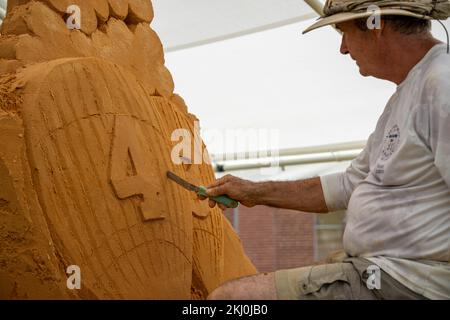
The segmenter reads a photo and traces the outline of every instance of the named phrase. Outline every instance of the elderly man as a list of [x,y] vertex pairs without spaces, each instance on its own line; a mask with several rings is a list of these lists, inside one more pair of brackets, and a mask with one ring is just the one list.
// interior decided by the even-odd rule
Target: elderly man
[[[304,32],[327,25],[335,25],[342,33],[341,54],[348,54],[355,60],[361,74],[391,81],[397,85],[397,90],[389,101],[364,149],[345,172],[299,181],[254,183],[228,175],[218,180],[207,189],[210,196],[226,194],[247,206],[265,205],[308,212],[322,213],[347,208],[347,218],[343,241],[347,257],[337,263],[283,270],[233,280],[216,289],[208,298],[216,299],[450,299],[450,57],[447,46],[434,38],[430,32],[430,19],[446,19],[450,12],[449,1],[414,0],[392,1],[328,0],[324,9],[325,16]],[[217,204],[210,199],[210,206]]]

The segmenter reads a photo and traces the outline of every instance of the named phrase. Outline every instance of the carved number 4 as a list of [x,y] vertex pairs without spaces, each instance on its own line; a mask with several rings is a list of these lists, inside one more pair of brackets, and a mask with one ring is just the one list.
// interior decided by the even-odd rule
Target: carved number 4
[[127,116],[116,116],[113,136],[111,158],[111,183],[114,189],[116,196],[120,199],[125,199],[134,196],[139,196],[143,199],[139,207],[144,221],[164,218],[164,205],[162,197],[163,195],[160,180],[156,173],[152,168],[150,162],[152,158],[145,142],[146,140],[135,120]]

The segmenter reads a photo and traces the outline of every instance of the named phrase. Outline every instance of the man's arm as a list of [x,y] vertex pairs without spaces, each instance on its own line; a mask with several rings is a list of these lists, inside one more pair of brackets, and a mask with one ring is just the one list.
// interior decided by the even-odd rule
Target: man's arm
[[427,81],[425,93],[427,96],[427,100],[429,108],[422,108],[418,110],[420,112],[416,118],[417,128],[422,130],[421,136],[428,140],[434,157],[434,163],[449,188],[450,188],[450,162],[449,160],[450,154],[450,80],[448,77],[449,72],[448,67],[440,74],[436,74]]
[[[207,191],[210,196],[216,196],[224,194],[240,202],[245,206],[250,207],[257,205],[264,205],[307,212],[322,213],[326,213],[330,211],[335,211],[347,208],[347,204],[354,189],[360,182],[366,178],[369,172],[369,165],[370,147],[373,137],[373,133],[369,138],[366,146],[356,159],[353,160],[345,172],[337,173],[309,179],[294,181],[274,182],[276,181],[260,182],[253,182],[228,175],[222,177],[209,186]],[[213,200],[209,200],[210,206],[214,207],[216,204]],[[226,206],[220,205],[224,210]]]
[[[319,177],[304,180],[275,182],[276,181],[260,182],[253,182],[235,177],[230,175],[226,175],[216,181],[208,187],[207,193],[211,196],[216,196],[224,194],[240,202],[244,205],[250,207],[257,205],[264,205],[281,208],[297,210],[306,212],[327,213],[328,209],[325,201],[320,179]],[[210,199],[210,206],[213,207],[216,203]],[[221,209],[226,209],[221,204]]]
[[[225,194],[241,203],[245,206],[250,207],[257,205],[264,205],[307,212],[320,213],[326,213],[330,211],[335,211],[347,208],[347,204],[354,189],[359,183],[366,178],[369,172],[369,161],[371,145],[373,133],[369,138],[366,146],[356,159],[353,160],[345,172],[337,173],[309,179],[294,181],[274,182],[276,181],[260,182],[253,182],[228,175],[224,176],[208,186],[207,192],[209,196],[216,196]],[[216,205],[215,201],[210,199],[209,201],[211,208]],[[219,205],[223,210],[227,207]]]

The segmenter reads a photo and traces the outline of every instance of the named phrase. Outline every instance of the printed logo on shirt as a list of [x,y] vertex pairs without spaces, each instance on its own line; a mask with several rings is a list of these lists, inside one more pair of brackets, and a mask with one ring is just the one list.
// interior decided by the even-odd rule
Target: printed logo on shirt
[[383,147],[381,152],[380,163],[376,164],[375,172],[375,176],[379,179],[381,179],[381,177],[384,173],[384,166],[385,166],[384,162],[389,159],[396,150],[398,146],[400,139],[400,130],[398,125],[394,125],[389,131],[385,137],[383,141]]
[[385,161],[389,159],[396,150],[398,146],[400,139],[400,130],[398,126],[399,125],[394,125],[390,130],[386,136],[383,143],[383,147],[382,151],[381,160]]

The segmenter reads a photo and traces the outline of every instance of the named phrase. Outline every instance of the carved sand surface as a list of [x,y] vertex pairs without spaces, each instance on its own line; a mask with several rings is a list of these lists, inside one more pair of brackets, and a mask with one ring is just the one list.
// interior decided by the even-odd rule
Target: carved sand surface
[[[210,209],[206,201],[198,201],[195,195],[166,178],[167,169],[192,183],[206,185],[215,179],[209,164],[177,165],[171,159],[172,148],[178,143],[171,140],[173,130],[184,128],[194,135],[194,116],[189,114],[183,100],[173,93],[174,87],[171,75],[164,66],[163,50],[159,38],[149,25],[154,15],[149,0],[69,0],[23,1],[9,1],[8,13],[1,30],[0,49],[0,299],[201,299],[226,280],[257,273],[245,254],[239,239],[219,209]],[[78,5],[82,14],[80,30],[68,30],[66,8],[73,4]],[[78,265],[81,272],[81,289],[69,289],[67,285],[67,266]]]

